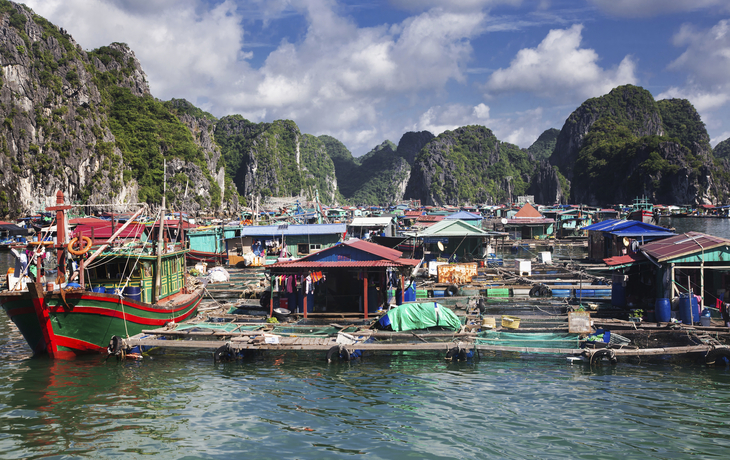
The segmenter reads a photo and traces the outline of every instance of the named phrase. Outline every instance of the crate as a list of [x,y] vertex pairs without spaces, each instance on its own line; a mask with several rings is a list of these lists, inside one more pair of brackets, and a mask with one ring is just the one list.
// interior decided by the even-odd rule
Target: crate
[[512,329],[518,329],[520,324],[520,318],[518,317],[503,315],[501,318],[501,324],[503,328]]
[[578,311],[574,312],[569,312],[568,317],[569,333],[584,334],[589,334],[592,330],[592,324],[589,312],[583,311]]

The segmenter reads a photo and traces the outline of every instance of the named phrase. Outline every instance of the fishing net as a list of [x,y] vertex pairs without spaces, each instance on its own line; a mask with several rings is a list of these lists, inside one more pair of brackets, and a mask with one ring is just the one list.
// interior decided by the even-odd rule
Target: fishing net
[[580,334],[534,333],[513,333],[493,331],[480,332],[475,339],[475,344],[521,348],[567,349],[580,349],[579,339]]
[[201,332],[205,330],[212,330],[225,332],[242,331],[251,331],[256,330],[262,327],[261,325],[247,325],[245,326],[234,323],[198,323],[196,324],[178,324],[176,328],[177,331],[184,330],[190,330],[190,332]]

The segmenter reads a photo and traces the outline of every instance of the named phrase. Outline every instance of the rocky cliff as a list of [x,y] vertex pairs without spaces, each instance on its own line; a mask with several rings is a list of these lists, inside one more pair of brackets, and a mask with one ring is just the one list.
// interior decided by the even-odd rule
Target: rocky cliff
[[675,99],[655,101],[647,90],[630,85],[615,88],[608,95],[588,100],[572,113],[560,131],[549,165],[540,164],[531,188],[537,196],[550,197],[556,195],[556,184],[550,169],[555,169],[559,179],[570,186],[569,202],[596,205],[629,202],[638,196],[646,196],[655,203],[710,204],[728,196],[728,187],[716,178],[727,173],[712,157],[708,135],[699,115],[688,101]]
[[327,204],[335,202],[337,197],[337,182],[334,165],[327,152],[325,143],[316,137],[302,133],[293,121],[285,120],[278,120],[271,123],[253,123],[236,115],[222,118],[216,124],[214,133],[216,142],[221,146],[228,173],[233,180],[240,195],[249,199],[256,196],[291,196],[308,195],[313,197],[314,189],[318,190],[321,201]]
[[62,190],[69,201],[93,205],[135,203],[146,201],[154,205],[161,201],[163,159],[169,160],[170,166],[167,177],[171,184],[168,196],[177,207],[190,211],[221,206],[221,176],[214,149],[206,150],[204,138],[196,145],[190,130],[158,101],[151,97],[145,75],[133,52],[125,44],[115,44],[89,52],[82,50],[69,33],[58,28],[24,6],[2,0],[0,4],[0,64],[2,68],[2,85],[0,89],[0,135],[3,153],[0,157],[0,214],[12,217],[40,210],[51,203],[57,190]]
[[499,141],[490,130],[482,126],[467,126],[442,133],[423,147],[416,158],[404,198],[409,199],[419,199],[423,205],[456,205],[466,203],[490,203],[505,202],[526,192],[534,167],[534,159],[528,152],[508,143]]

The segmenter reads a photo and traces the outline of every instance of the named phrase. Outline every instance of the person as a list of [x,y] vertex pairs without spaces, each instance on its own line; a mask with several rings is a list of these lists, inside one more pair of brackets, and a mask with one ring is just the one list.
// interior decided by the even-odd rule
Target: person
[[11,248],[11,252],[15,255],[15,260],[14,273],[16,277],[21,277],[25,271],[28,264],[28,259],[26,251],[19,251],[15,248]]

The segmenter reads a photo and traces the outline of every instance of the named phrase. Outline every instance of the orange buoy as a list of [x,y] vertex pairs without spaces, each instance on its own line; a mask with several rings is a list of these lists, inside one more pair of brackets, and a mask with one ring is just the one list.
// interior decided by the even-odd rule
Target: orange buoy
[[[74,255],[83,255],[91,249],[92,245],[92,241],[90,237],[84,236],[76,237],[71,240],[68,245],[67,248],[70,253]],[[79,249],[75,249],[76,245],[79,241],[83,241],[84,243]]]

